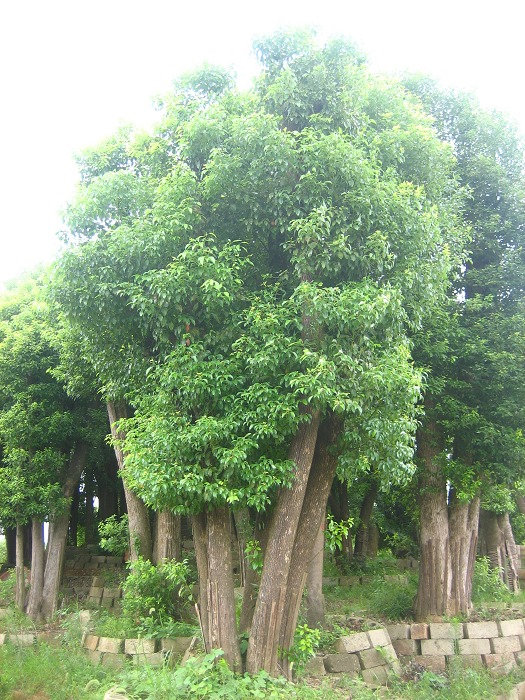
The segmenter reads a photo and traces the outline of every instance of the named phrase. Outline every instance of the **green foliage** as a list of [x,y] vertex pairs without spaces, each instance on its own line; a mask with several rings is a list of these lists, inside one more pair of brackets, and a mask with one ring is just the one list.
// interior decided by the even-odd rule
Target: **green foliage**
[[326,517],[325,540],[325,544],[331,552],[342,549],[343,539],[347,537],[353,524],[353,519],[351,518],[340,522],[336,521],[329,512]]
[[256,539],[246,540],[245,550],[245,554],[250,565],[255,572],[261,573],[263,566],[263,558],[262,549],[260,544]]
[[474,604],[494,602],[497,601],[508,601],[512,600],[512,594],[508,588],[501,579],[498,571],[491,567],[488,557],[479,557],[475,563],[472,587],[472,600]]
[[372,614],[388,620],[392,620],[409,619],[412,614],[413,605],[417,587],[414,581],[410,580],[408,582],[386,581],[382,580],[373,585],[370,597],[369,608]]
[[98,530],[100,538],[100,547],[112,555],[121,556],[129,549],[129,537],[128,518],[127,514],[123,514],[119,519],[115,514],[98,523]]
[[296,670],[300,672],[309,660],[314,656],[316,651],[319,646],[321,639],[321,631],[315,627],[315,629],[309,628],[307,624],[299,624],[296,628],[293,645],[286,653],[287,658],[293,663]]
[[147,619],[147,626],[149,630],[157,622],[161,625],[165,624],[172,618],[179,618],[191,594],[191,584],[189,580],[189,569],[186,561],[179,562],[172,560],[166,560],[157,566],[140,557],[137,561],[129,562],[129,573],[123,585],[123,594],[122,605],[123,615],[137,624]]

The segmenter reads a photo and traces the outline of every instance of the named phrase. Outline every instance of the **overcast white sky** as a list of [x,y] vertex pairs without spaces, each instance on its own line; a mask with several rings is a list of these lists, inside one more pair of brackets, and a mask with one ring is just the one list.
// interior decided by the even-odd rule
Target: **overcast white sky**
[[167,91],[173,78],[205,61],[234,67],[245,80],[255,69],[250,47],[253,37],[283,27],[314,26],[322,36],[344,35],[352,39],[368,56],[371,66],[379,71],[395,73],[406,71],[428,72],[444,84],[476,92],[484,107],[501,109],[514,119],[525,134],[524,46],[525,4],[522,0],[487,2],[483,0],[369,0],[353,1],[264,0],[260,2],[225,0],[182,2],[178,0],[61,0],[4,1],[0,8],[1,124],[0,212],[0,285],[39,263],[51,261],[59,247],[55,234],[60,227],[60,212],[73,193],[77,176],[72,154],[110,134],[122,123],[148,124],[152,96]]

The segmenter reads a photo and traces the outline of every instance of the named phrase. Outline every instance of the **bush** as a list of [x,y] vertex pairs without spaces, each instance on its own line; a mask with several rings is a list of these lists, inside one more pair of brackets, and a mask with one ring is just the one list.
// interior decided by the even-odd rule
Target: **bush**
[[476,604],[487,602],[506,601],[512,600],[512,594],[508,588],[502,581],[497,570],[491,568],[490,562],[487,557],[481,557],[476,560],[474,571],[472,591],[472,602]]
[[114,515],[99,523],[98,530],[100,537],[100,545],[102,549],[116,556],[123,556],[126,551],[129,547],[129,538],[128,517],[125,513],[120,519]]
[[412,613],[413,604],[416,592],[416,585],[414,579],[409,579],[408,583],[389,581],[382,580],[375,585],[372,590],[369,603],[369,609],[374,614],[390,620],[396,620],[409,618]]
[[189,570],[186,560],[181,562],[170,560],[163,561],[160,565],[156,566],[139,556],[139,560],[129,563],[129,574],[123,584],[123,596],[122,607],[124,616],[138,623],[148,620],[148,627],[156,625],[162,626],[170,619],[180,617],[191,595],[191,586],[189,580]]

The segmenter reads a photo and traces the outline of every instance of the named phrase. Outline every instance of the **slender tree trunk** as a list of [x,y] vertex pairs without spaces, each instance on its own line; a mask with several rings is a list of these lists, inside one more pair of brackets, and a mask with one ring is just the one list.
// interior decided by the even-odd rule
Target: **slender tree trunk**
[[[148,559],[152,559],[152,545],[151,530],[148,511],[146,506],[142,500],[128,488],[123,479],[123,484],[127,508],[130,536],[130,556],[131,560],[135,560],[140,556]],[[126,408],[113,402],[108,402],[107,406],[112,436],[122,438],[122,434],[117,431],[115,427],[115,422],[121,418],[127,417]],[[115,453],[119,469],[122,469],[124,465],[124,454],[121,448],[115,446]]]
[[356,533],[354,552],[354,557],[361,561],[365,560],[368,552],[368,541],[369,537],[370,523],[374,506],[377,495],[378,485],[376,481],[372,481],[369,486],[364,496],[360,510],[358,527]]
[[97,536],[94,519],[94,506],[93,502],[94,492],[94,477],[92,469],[87,469],[85,476],[85,541],[86,545],[96,544]]
[[208,561],[207,597],[209,648],[215,649],[219,648],[223,650],[225,659],[232,670],[240,671],[242,664],[236,626],[232,553],[231,548],[231,517],[228,508],[219,508],[207,513],[206,526]]
[[17,523],[16,530],[16,565],[15,570],[16,574],[15,603],[18,608],[23,611],[25,607],[25,582],[24,559],[24,526]]
[[268,541],[257,602],[253,618],[247,656],[247,671],[252,674],[264,669],[273,676],[277,673],[277,660],[280,632],[285,602],[287,582],[294,543],[315,448],[320,417],[318,411],[308,407],[305,411],[309,416],[309,421],[301,423],[292,442],[289,457],[295,464],[294,480],[290,489],[280,489],[272,516],[268,537]]
[[80,478],[81,474],[85,467],[87,456],[87,444],[82,442],[77,445],[71,457],[68,469],[62,489],[64,497],[67,501],[67,509],[53,521],[53,525],[48,544],[44,575],[44,580],[41,611],[45,620],[51,618],[56,611],[64,558],[72,496]]
[[483,543],[483,553],[488,557],[491,568],[497,571],[502,581],[506,583],[506,569],[504,551],[504,546],[502,534],[498,521],[497,514],[486,510],[482,510],[480,516],[480,529],[482,529]]
[[180,561],[181,557],[181,520],[180,515],[176,515],[168,511],[163,511],[156,514],[155,525],[155,538],[153,554],[153,560],[155,564],[159,564],[162,560],[171,559]]
[[197,604],[197,608],[199,615],[199,619],[206,653],[210,652],[209,641],[208,614],[208,560],[207,545],[206,522],[206,514],[202,513],[192,516],[192,525],[194,546],[198,573],[199,593],[199,598]]
[[376,523],[371,523],[369,527],[367,542],[367,549],[366,556],[371,559],[376,557],[378,552],[379,546],[379,540],[380,534],[379,529]]
[[32,527],[30,522],[24,525],[24,543],[23,550],[24,564],[28,569],[31,565],[32,551]]
[[325,524],[324,517],[317,535],[309,564],[306,584],[307,590],[307,622],[310,628],[314,628],[321,627],[325,621],[325,604],[323,592],[324,536]]
[[419,488],[420,524],[420,557],[418,590],[415,605],[415,620],[439,618],[448,614],[452,580],[451,575],[449,534],[446,482],[437,458],[443,447],[441,432],[435,422],[427,417],[424,425],[418,432]]
[[459,614],[468,615],[471,610],[472,579],[477,548],[479,513],[480,500],[477,496],[470,502],[461,502],[452,492],[449,505],[449,524],[451,567],[451,597],[450,606],[452,614]]
[[[285,593],[284,613],[279,634],[279,647],[283,650],[289,650],[293,643],[302,596],[306,581],[309,565],[314,553],[314,545],[325,516],[327,502],[334,476],[338,459],[335,447],[342,426],[340,420],[334,417],[324,419],[319,429],[313,462],[309,477],[293,549]],[[281,662],[284,675],[291,679],[292,668],[285,653]]]
[[[239,626],[240,633],[244,633],[250,629],[256,604],[260,580],[260,574],[248,561],[246,564],[246,576],[240,617]],[[266,549],[268,532],[268,527],[259,514],[256,520],[252,535],[254,540],[258,542],[263,556]]]
[[506,579],[507,584],[512,593],[517,593],[519,590],[519,565],[520,559],[519,550],[516,545],[510,521],[509,514],[506,513],[498,516],[498,524],[501,532],[504,551]]
[[73,495],[71,507],[71,514],[69,522],[68,537],[68,541],[71,546],[77,547],[78,543],[78,527],[79,505],[80,495],[78,485]]
[[252,527],[250,521],[250,515],[247,508],[242,508],[244,509],[234,511],[234,520],[237,539],[240,576],[240,583],[243,588],[246,584],[246,581],[248,574],[249,565],[245,554],[246,544],[252,531]]
[[16,565],[16,528],[5,528],[5,534],[7,554],[7,568],[14,568]]
[[27,608],[27,614],[34,620],[39,619],[40,611],[43,595],[44,573],[44,553],[43,530],[43,522],[34,518],[32,520],[32,551],[31,574],[31,581],[29,597]]

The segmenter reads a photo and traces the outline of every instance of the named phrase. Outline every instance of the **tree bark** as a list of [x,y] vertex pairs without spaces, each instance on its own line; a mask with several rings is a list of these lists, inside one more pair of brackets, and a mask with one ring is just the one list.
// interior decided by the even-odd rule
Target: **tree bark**
[[[130,557],[132,561],[141,556],[147,559],[152,559],[152,545],[151,530],[148,511],[146,506],[142,500],[132,491],[127,486],[123,479],[123,484],[127,508],[130,537]],[[118,419],[127,417],[127,413],[125,407],[114,402],[108,402],[107,406],[112,436],[122,439],[123,435],[116,430],[115,423]],[[115,446],[115,453],[120,471],[124,465],[124,453],[120,447]]]
[[56,611],[64,558],[72,496],[80,478],[81,474],[85,467],[87,456],[87,444],[81,441],[75,448],[71,458],[62,489],[63,495],[67,502],[66,510],[53,521],[53,525],[48,544],[44,575],[44,580],[41,611],[44,619],[49,619]]
[[[348,492],[347,484],[335,477],[329,498],[328,504],[332,514],[337,521],[348,521],[350,516]],[[347,535],[343,537],[341,550],[336,552],[335,557],[336,561],[341,569],[345,571],[349,563],[352,562],[354,553],[353,548],[353,533],[350,531]]]
[[505,562],[506,582],[511,592],[516,594],[519,590],[519,565],[520,559],[519,550],[516,545],[508,512],[498,516],[498,524],[502,535],[502,539],[504,550]]
[[[260,580],[260,574],[248,561],[246,564],[246,574],[239,626],[240,633],[244,633],[250,629],[256,604]],[[268,528],[267,523],[262,520],[260,515],[257,516],[252,535],[254,540],[258,542],[263,556],[266,549],[268,532]]]
[[315,540],[314,547],[309,564],[306,583],[307,591],[307,622],[309,627],[314,628],[321,627],[325,621],[325,604],[323,592],[323,574],[324,552],[324,536],[325,524],[324,517]]
[[240,581],[240,585],[244,587],[246,585],[246,581],[248,574],[248,570],[250,567],[245,554],[246,544],[252,531],[250,520],[250,516],[248,508],[244,508],[233,512],[237,540],[239,561]]
[[515,494],[515,497],[516,503],[518,507],[519,512],[523,515],[525,515],[525,497],[519,494]]
[[275,676],[277,672],[277,660],[280,631],[285,603],[286,589],[294,543],[315,448],[320,417],[319,412],[308,406],[305,411],[309,417],[309,421],[301,423],[291,445],[289,457],[295,464],[294,480],[290,489],[280,489],[272,515],[259,592],[253,618],[247,656],[247,672],[253,674],[262,669]]
[[181,560],[181,520],[180,515],[176,515],[168,511],[163,511],[156,514],[155,527],[155,538],[153,552],[153,563],[158,564],[167,559]]
[[[314,545],[325,516],[327,502],[335,473],[338,457],[335,451],[335,447],[342,425],[340,420],[334,417],[324,419],[319,429],[312,466],[309,477],[293,548],[285,593],[284,612],[279,633],[279,647],[285,651],[292,648],[303,591],[306,583],[308,568],[314,552]],[[291,679],[292,668],[285,653],[281,662],[284,675]]]
[[78,541],[78,527],[79,505],[80,497],[78,485],[73,495],[71,507],[71,514],[69,522],[68,535],[68,541],[71,546],[77,547]]
[[418,432],[417,445],[419,463],[420,549],[419,582],[415,605],[415,617],[418,621],[446,616],[450,612],[449,605],[452,581],[451,572],[448,515],[446,484],[437,456],[442,452],[443,444],[441,432],[435,422],[427,416],[425,423]]
[[224,507],[207,512],[206,527],[208,562],[207,591],[208,631],[209,638],[208,645],[210,649],[222,648],[226,662],[233,671],[240,671],[242,666],[239,643],[236,629],[233,568],[231,545],[231,518],[229,510]]
[[206,514],[201,513],[192,516],[192,525],[194,546],[198,573],[199,594],[198,601],[196,606],[199,613],[199,619],[206,653],[210,652],[209,641],[208,618],[207,598],[208,600],[208,561],[207,544],[206,525]]
[[43,595],[44,573],[44,553],[43,530],[43,522],[33,517],[32,522],[32,551],[31,574],[29,598],[27,608],[27,614],[34,620],[39,618]]
[[374,479],[370,484],[365,494],[361,505],[359,517],[359,522],[356,533],[354,552],[354,558],[363,561],[366,559],[368,548],[368,541],[369,537],[370,523],[378,489],[378,484]]
[[24,525],[17,523],[16,528],[16,560],[15,571],[16,575],[15,594],[15,605],[22,611],[25,609],[25,582],[24,559]]
[[85,476],[85,545],[95,544],[97,540],[97,536],[94,519],[94,506],[93,502],[94,492],[94,477],[92,469],[87,469]]
[[480,500],[477,496],[470,503],[459,501],[452,492],[449,505],[449,525],[451,568],[451,593],[450,608],[452,614],[468,615],[472,608],[471,598],[472,590],[472,581],[477,547]]
[[7,561],[6,563],[8,568],[12,568],[16,566],[16,528],[5,528],[5,534],[7,554]]

